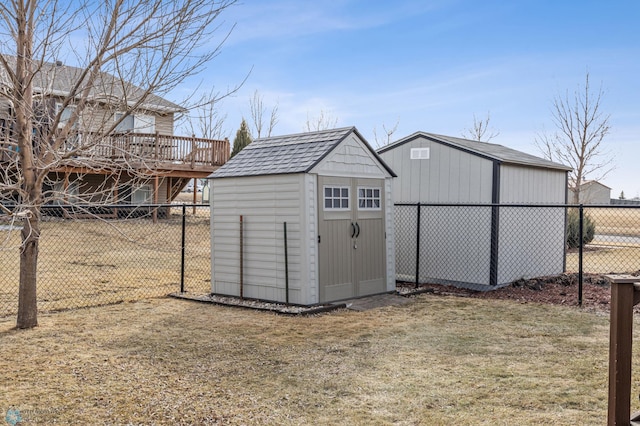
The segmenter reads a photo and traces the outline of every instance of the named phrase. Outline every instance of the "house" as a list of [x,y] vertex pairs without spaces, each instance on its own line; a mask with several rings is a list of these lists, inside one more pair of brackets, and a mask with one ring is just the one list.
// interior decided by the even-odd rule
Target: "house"
[[[422,132],[417,132],[377,150],[380,156],[398,175],[393,184],[393,192],[396,205],[396,253],[401,254],[396,265],[397,279],[414,281],[418,264],[418,281],[450,284],[483,290],[507,284],[520,278],[546,275],[564,272],[564,259],[565,211],[561,208],[546,208],[498,207],[497,204],[514,205],[534,205],[565,204],[567,199],[567,179],[569,167],[499,145]],[[424,203],[420,210],[419,229],[414,220],[401,219],[400,203]],[[473,204],[466,208],[460,204]],[[418,246],[421,253],[416,258]]]
[[381,159],[354,127],[257,139],[210,176],[211,196],[211,241],[212,293],[308,305],[391,291],[395,289],[393,205],[391,193],[393,172]]
[[585,181],[579,186],[579,193],[577,201],[576,198],[576,185],[569,185],[570,196],[569,201],[573,203],[574,202],[578,204],[597,204],[601,205],[610,204],[611,200],[611,188],[595,180],[591,180]]
[[[70,203],[129,204],[170,203],[190,180],[206,177],[226,162],[230,152],[229,141],[204,139],[174,134],[175,117],[185,112],[184,108],[159,96],[151,95],[144,99],[140,97],[141,89],[122,81],[103,71],[90,88],[89,105],[80,112],[63,146],[51,155],[57,159],[44,183],[44,193],[50,203],[63,206]],[[34,81],[33,107],[37,112],[38,122],[33,124],[35,153],[43,146],[43,136],[62,131],[78,107],[73,103],[63,105],[63,99],[69,95],[72,85],[80,79],[82,69],[58,63],[43,63]],[[0,98],[0,163],[5,171],[15,168],[17,161],[16,145],[13,136],[13,108],[9,97]],[[0,69],[0,92],[10,90],[5,69]],[[5,192],[0,202],[17,201]],[[81,144],[93,145],[89,150],[76,151]]]

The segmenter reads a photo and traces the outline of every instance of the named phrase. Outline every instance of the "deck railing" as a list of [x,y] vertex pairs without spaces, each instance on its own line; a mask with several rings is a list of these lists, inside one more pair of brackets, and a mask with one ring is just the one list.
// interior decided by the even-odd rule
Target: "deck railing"
[[[98,135],[94,133],[79,133],[68,138],[63,148],[64,152],[71,153],[77,149],[78,156],[73,158],[89,157],[95,160],[102,159],[114,161],[120,161],[141,162],[185,167],[190,168],[214,167],[224,165],[229,158],[230,152],[230,144],[228,140],[216,140],[182,136],[168,135],[157,133],[126,133],[105,135]],[[0,141],[1,147],[0,161],[4,162],[13,160],[18,150],[12,145]]]
[[197,166],[221,166],[229,159],[230,151],[230,145],[228,140],[216,140],[172,135],[135,133],[128,133],[124,134],[115,134],[104,137],[95,147],[102,156],[113,159],[138,159],[175,164],[181,164],[188,165],[193,168]]

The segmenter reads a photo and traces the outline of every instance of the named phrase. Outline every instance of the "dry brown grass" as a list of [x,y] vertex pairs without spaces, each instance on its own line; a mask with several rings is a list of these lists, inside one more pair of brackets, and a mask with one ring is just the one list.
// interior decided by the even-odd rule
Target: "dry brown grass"
[[[591,246],[584,252],[583,267],[586,272],[593,273],[615,273],[634,272],[640,270],[640,245],[632,241],[627,241],[623,238],[610,240],[600,240],[596,238]],[[640,237],[640,208],[585,208],[585,212],[594,219],[596,226],[596,235],[610,235],[624,237]],[[567,271],[578,271],[578,255],[575,251],[567,255]]]
[[[97,220],[59,221],[46,221],[42,223],[42,237],[40,245],[38,276],[39,308],[43,310],[56,310],[135,300],[146,297],[159,297],[179,290],[181,253],[181,220],[162,220],[155,224],[149,219],[122,221]],[[186,281],[186,290],[203,293],[210,290],[210,242],[208,217],[189,216],[187,224]],[[0,316],[16,314],[19,276],[19,231],[0,231],[0,254]]]
[[[584,252],[583,261],[583,268],[585,272],[600,274],[615,273],[631,273],[640,270],[640,247],[598,247],[594,250],[589,250]],[[578,272],[578,252],[567,253],[566,264],[566,270],[570,272]]]
[[[296,318],[169,299],[161,299],[45,315],[36,330],[12,331],[13,321],[0,320],[0,415],[12,406],[27,413],[32,424],[283,424],[565,425],[593,425],[606,423],[608,317],[565,307],[464,298],[422,295],[409,305],[362,312],[340,311],[318,317]],[[635,371],[640,371],[639,354],[634,357]],[[636,397],[632,409],[639,409]]]
[[585,212],[595,220],[597,234],[628,236],[640,236],[640,208],[586,208]]

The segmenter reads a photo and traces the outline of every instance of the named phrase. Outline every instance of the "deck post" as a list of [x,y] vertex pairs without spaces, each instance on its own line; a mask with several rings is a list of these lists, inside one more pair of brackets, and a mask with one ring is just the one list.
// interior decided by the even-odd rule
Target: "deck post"
[[612,275],[607,276],[611,281],[610,322],[609,380],[608,409],[608,426],[630,425],[631,379],[632,352],[633,306],[640,301],[640,284],[636,284],[640,278],[626,275]]
[[155,158],[156,165],[158,164],[159,158],[159,152],[160,140],[160,136],[158,131],[156,131],[155,134]]
[[153,192],[153,202],[155,206],[153,210],[153,214],[152,215],[154,224],[157,223],[158,219],[158,201],[159,181],[159,177],[156,175],[154,179]]
[[191,142],[191,166],[192,170],[195,166],[195,162],[196,152],[197,145],[195,139],[195,135],[192,135]]
[[193,200],[192,202],[193,206],[192,207],[194,217],[196,214],[197,192],[197,178],[193,178]]

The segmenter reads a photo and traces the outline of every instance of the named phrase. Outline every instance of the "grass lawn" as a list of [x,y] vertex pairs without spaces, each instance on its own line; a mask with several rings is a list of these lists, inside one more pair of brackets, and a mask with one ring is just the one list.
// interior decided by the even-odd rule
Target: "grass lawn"
[[[409,305],[357,312],[343,310],[315,317],[291,317],[171,299],[161,299],[41,315],[39,328],[28,331],[13,330],[14,318],[0,319],[0,419],[11,406],[19,410],[28,424],[268,424],[545,425],[598,425],[606,423],[608,366],[608,315],[564,307],[424,294]],[[640,371],[640,357],[636,353],[634,371]],[[632,411],[639,409],[638,398],[632,397]],[[632,394],[639,394],[636,380]]]
[[[111,220],[48,220],[43,222],[38,263],[38,289],[39,309],[48,311],[90,306],[136,300],[147,297],[158,297],[180,290],[181,256],[181,236],[182,226],[178,209],[173,209],[174,216],[169,220],[162,220],[155,224],[150,219],[121,221]],[[185,291],[205,293],[210,291],[210,240],[208,211],[198,211],[194,217],[190,209],[186,224],[185,263]],[[0,317],[16,314],[18,302],[20,230],[0,231]]]

